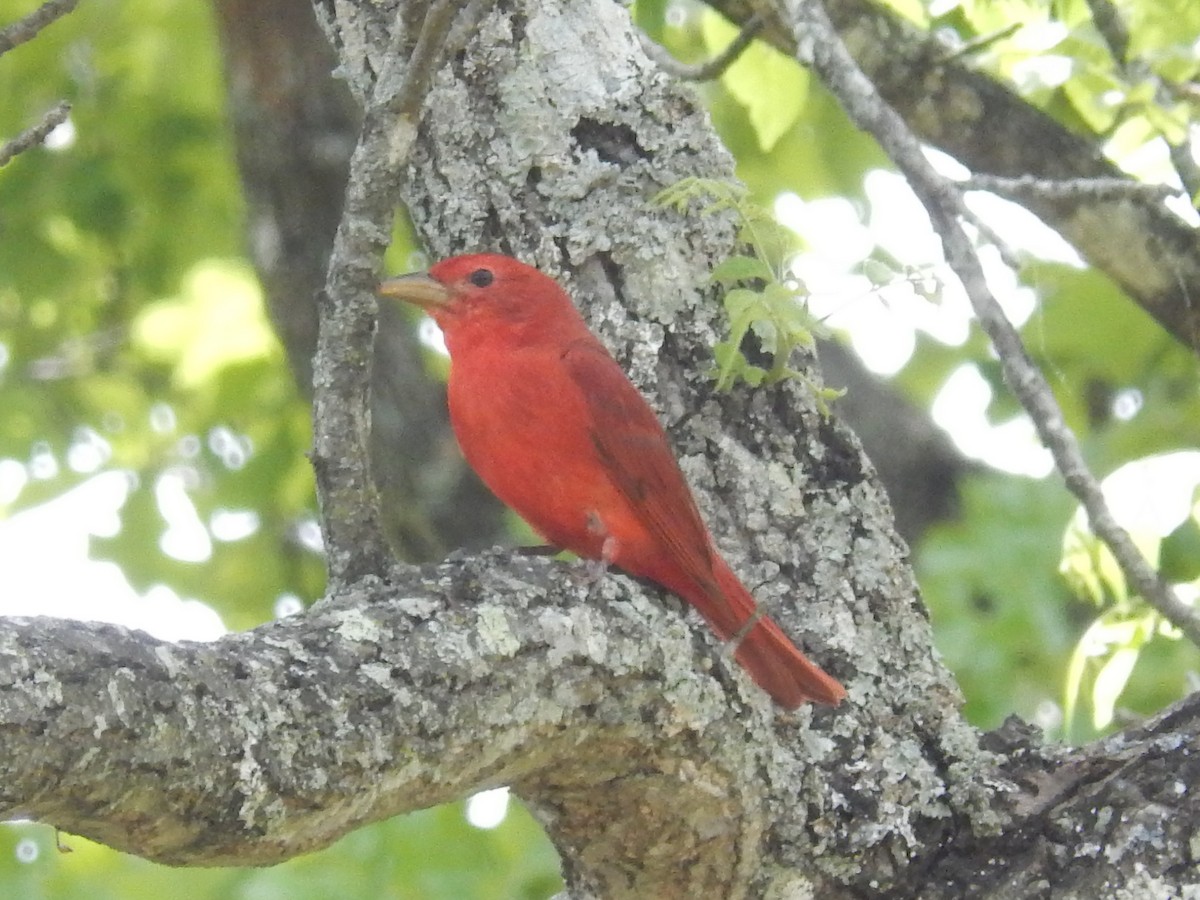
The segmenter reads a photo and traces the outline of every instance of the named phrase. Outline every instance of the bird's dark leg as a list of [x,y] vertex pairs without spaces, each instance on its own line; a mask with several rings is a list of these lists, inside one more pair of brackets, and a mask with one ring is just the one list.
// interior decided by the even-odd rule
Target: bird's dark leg
[[763,607],[759,606],[724,644],[724,652],[731,656],[735,654],[745,639],[766,613]]
[[547,556],[553,556],[563,551],[561,549],[549,544],[539,544],[535,545],[520,546],[514,549],[516,554],[522,556],[534,556],[538,557]]

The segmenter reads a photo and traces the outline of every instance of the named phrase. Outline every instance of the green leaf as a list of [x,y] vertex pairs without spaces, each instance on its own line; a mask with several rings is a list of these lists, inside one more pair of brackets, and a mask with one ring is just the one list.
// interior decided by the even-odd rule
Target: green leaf
[[[722,76],[722,84],[745,108],[761,149],[768,154],[792,127],[804,108],[810,77],[794,60],[759,40],[750,45]],[[703,18],[703,28],[710,53],[715,54],[727,47],[739,31],[722,16],[709,11]]]
[[759,280],[770,281],[775,279],[775,274],[767,262],[757,257],[742,255],[734,255],[723,260],[711,273],[710,278],[713,282],[729,285],[744,281]]
[[1085,515],[1081,509],[1073,516],[1064,533],[1062,545],[1062,556],[1059,569],[1078,595],[1088,599],[1097,606],[1102,607],[1110,603],[1126,605],[1130,599],[1124,574],[1110,550],[1091,531],[1087,524]]
[[1106,728],[1113,723],[1115,705],[1130,678],[1139,656],[1140,644],[1122,647],[1113,652],[1097,674],[1093,686],[1093,725],[1098,731]]

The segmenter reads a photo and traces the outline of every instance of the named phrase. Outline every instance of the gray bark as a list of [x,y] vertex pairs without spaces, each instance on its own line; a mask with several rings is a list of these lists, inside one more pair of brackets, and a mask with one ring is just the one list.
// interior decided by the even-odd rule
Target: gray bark
[[[561,851],[570,897],[1179,896],[1196,889],[1195,703],[1190,701],[1146,728],[1076,752],[1040,749],[1036,736],[1016,726],[982,738],[961,719],[957,690],[935,656],[926,618],[883,492],[852,434],[821,414],[799,381],[715,395],[703,373],[722,323],[704,274],[730,247],[730,230],[719,218],[683,218],[646,205],[656,190],[688,174],[727,175],[730,166],[695,101],[644,59],[622,9],[603,0],[516,3],[486,14],[468,47],[438,72],[406,182],[408,206],[436,256],[482,248],[510,251],[565,279],[594,325],[661,412],[719,543],[781,625],[850,690],[843,706],[782,713],[733,666],[692,611],[657,591],[614,574],[590,590],[567,564],[502,553],[459,557],[422,569],[401,566],[342,585],[311,612],[207,645],[167,644],[122,628],[42,620],[0,620],[0,816],[31,816],[146,857],[176,864],[266,864],[318,848],[359,825],[507,782],[530,807]],[[372,72],[382,69],[393,17],[379,5],[332,1],[318,5],[357,94],[367,97]]]

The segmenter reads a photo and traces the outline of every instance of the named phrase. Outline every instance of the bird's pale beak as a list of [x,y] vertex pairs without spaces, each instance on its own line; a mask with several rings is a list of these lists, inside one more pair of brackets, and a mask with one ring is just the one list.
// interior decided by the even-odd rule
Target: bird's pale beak
[[376,287],[377,296],[396,299],[413,304],[431,312],[448,306],[452,299],[452,293],[445,285],[424,273],[410,273],[385,280]]

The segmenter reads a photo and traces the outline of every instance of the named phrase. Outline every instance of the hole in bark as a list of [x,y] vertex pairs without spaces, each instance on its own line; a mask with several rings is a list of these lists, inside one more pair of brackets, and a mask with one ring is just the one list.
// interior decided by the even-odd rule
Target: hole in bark
[[593,150],[602,161],[621,166],[628,166],[640,160],[653,160],[653,154],[641,147],[637,140],[636,132],[627,125],[616,123],[606,123],[586,117],[581,117],[570,133],[582,151]]

